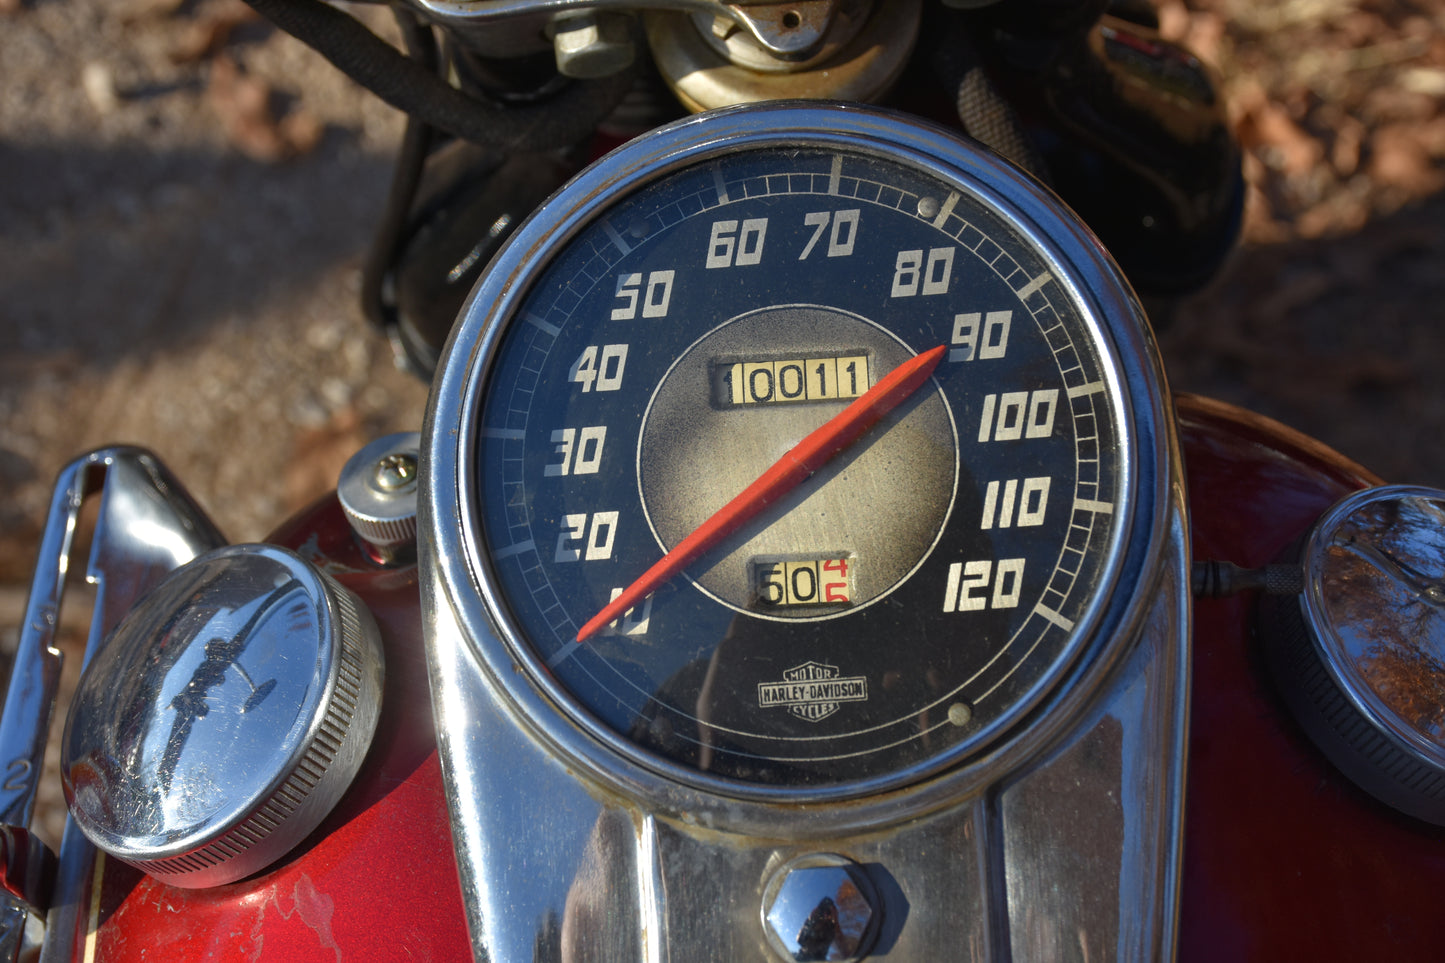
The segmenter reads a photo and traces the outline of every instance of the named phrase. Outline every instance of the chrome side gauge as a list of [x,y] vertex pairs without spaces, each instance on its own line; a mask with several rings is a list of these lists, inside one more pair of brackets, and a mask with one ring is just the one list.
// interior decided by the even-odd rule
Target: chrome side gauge
[[1299,551],[1305,589],[1296,597],[1271,597],[1262,604],[1265,652],[1280,692],[1311,739],[1335,765],[1366,791],[1394,808],[1435,825],[1445,825],[1445,726],[1441,710],[1445,679],[1439,655],[1445,644],[1445,493],[1437,489],[1392,485],[1353,492],[1322,515]]
[[[443,741],[474,756],[477,736],[451,726],[446,693],[481,692],[522,742],[589,785],[649,812],[757,835],[817,834],[819,827],[873,826],[976,794],[1060,740],[1135,643],[1171,551],[1172,425],[1138,306],[1095,241],[1043,191],[995,158],[936,129],[868,108],[797,106],[741,108],[693,118],[638,138],[581,175],[539,210],[487,270],[453,339],[429,412],[423,543]],[[807,827],[779,807],[808,805]],[[479,723],[459,706],[450,718],[463,727]],[[451,759],[461,782],[476,762]]]

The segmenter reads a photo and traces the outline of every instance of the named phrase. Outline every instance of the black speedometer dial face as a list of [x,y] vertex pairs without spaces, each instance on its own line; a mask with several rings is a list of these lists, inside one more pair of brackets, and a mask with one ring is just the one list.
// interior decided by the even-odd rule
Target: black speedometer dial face
[[[485,359],[471,436],[479,570],[486,573],[517,658],[583,728],[660,769],[759,786],[810,788],[885,782],[932,770],[979,748],[1021,718],[1065,669],[1111,576],[1129,504],[1128,407],[1097,318],[1075,293],[1069,266],[977,179],[901,150],[792,133],[786,141],[700,149],[583,206],[570,231],[517,271]],[[578,632],[614,598],[791,451],[909,359],[942,346],[942,361],[873,426],[711,543],[702,554],[580,642]]]

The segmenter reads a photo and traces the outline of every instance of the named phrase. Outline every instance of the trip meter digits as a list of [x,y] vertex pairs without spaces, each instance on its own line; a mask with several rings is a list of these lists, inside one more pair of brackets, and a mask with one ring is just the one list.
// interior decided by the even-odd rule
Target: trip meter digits
[[1097,308],[1085,299],[1070,246],[1016,211],[1019,176],[930,129],[879,113],[820,107],[740,110],[709,124],[679,123],[624,148],[590,184],[569,186],[542,210],[542,241],[508,247],[474,296],[467,315],[493,314],[475,365],[461,444],[471,562],[514,659],[580,729],[643,768],[717,788],[841,789],[899,784],[961,760],[1019,723],[1068,672],[1114,585],[1132,505],[1131,402]]

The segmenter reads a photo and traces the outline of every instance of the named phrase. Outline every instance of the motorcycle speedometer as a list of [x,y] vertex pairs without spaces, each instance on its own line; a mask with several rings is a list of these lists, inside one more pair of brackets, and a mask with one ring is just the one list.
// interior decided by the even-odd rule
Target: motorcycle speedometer
[[[843,798],[906,785],[994,751],[1112,645],[1163,519],[1161,390],[1134,302],[1093,240],[1037,187],[1000,161],[925,124],[878,111],[839,106],[752,107],[686,120],[627,144],[555,195],[496,259],[472,296],[435,395],[429,428],[432,555],[485,670],[523,718],[562,752],[603,770],[619,766],[715,793],[753,798]],[[872,427],[805,471],[795,487],[748,507],[751,514],[595,630],[585,628],[609,603],[757,481],[901,366],[938,348],[943,359]]]

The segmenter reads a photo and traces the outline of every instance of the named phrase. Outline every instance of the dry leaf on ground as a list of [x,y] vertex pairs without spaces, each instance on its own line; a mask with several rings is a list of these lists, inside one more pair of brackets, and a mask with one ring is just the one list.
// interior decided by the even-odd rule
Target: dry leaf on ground
[[322,131],[320,123],[303,111],[294,111],[279,119],[273,107],[274,92],[267,82],[246,72],[229,56],[223,53],[213,57],[207,94],[209,102],[222,121],[231,144],[248,156],[262,162],[276,162],[306,153],[316,147]]
[[237,27],[260,20],[256,11],[242,0],[220,0],[202,7],[196,18],[185,23],[180,30],[171,51],[171,58],[178,63],[193,63],[214,55],[224,47]]

